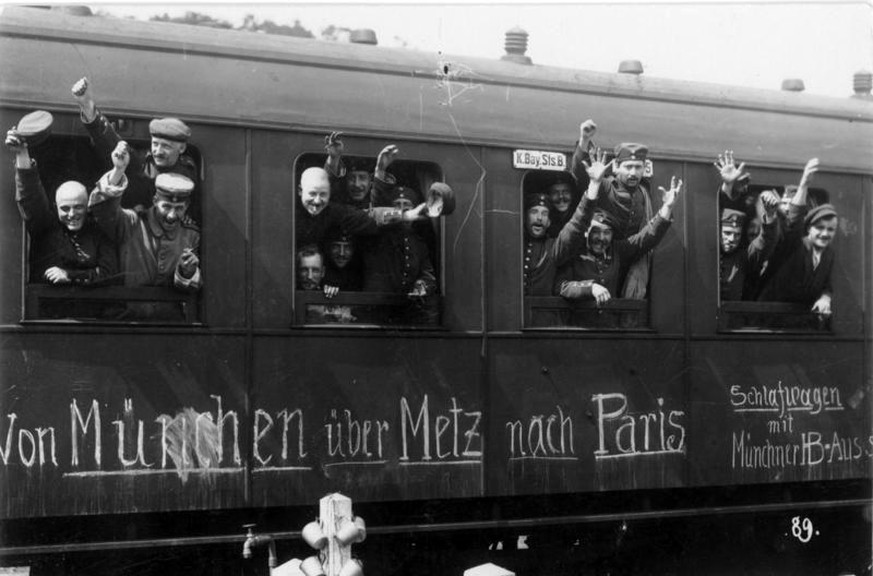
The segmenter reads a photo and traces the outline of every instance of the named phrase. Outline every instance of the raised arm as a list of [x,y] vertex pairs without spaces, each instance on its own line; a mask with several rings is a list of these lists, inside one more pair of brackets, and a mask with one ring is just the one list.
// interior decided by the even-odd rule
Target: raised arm
[[336,179],[343,178],[346,173],[346,169],[342,162],[342,157],[344,150],[344,145],[341,139],[343,133],[339,131],[334,131],[325,137],[325,149],[328,156],[324,166],[325,170],[332,179]]
[[581,185],[587,178],[586,168],[585,164],[589,157],[589,150],[593,145],[593,137],[596,133],[597,127],[593,120],[588,119],[580,124],[580,136],[578,140],[571,160],[570,171],[577,183],[577,185]]
[[763,265],[772,255],[776,245],[778,230],[778,208],[780,200],[776,192],[772,190],[766,190],[759,195],[763,211],[761,218],[761,229],[758,235],[749,245],[747,249],[748,260],[751,272],[758,273]]
[[15,156],[16,201],[21,216],[29,233],[33,235],[37,235],[50,228],[56,219],[52,212],[50,204],[33,161],[30,156],[27,144],[14,127],[7,132],[5,144]]
[[723,154],[719,154],[714,165],[719,172],[722,182],[720,190],[728,199],[733,200],[735,199],[733,195],[736,183],[742,178],[748,178],[749,174],[745,170],[745,163],[741,163],[736,166],[733,151],[727,149]]
[[652,249],[661,241],[670,226],[674,207],[683,189],[683,181],[672,176],[669,191],[659,186],[659,190],[662,194],[663,202],[657,214],[636,233],[623,240],[617,242],[616,247],[622,253],[622,257],[633,260]]

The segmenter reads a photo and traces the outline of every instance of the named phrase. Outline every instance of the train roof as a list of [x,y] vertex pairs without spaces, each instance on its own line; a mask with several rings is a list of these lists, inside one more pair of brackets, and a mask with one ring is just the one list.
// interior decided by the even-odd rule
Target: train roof
[[756,164],[796,166],[817,155],[825,166],[853,172],[870,172],[873,155],[873,104],[870,100],[826,97],[807,94],[521,64],[513,62],[184,25],[71,14],[35,8],[5,6],[0,17],[0,46],[7,57],[0,59],[0,96],[6,105],[75,110],[69,88],[81,75],[90,77],[98,103],[106,113],[134,116],[174,115],[190,121],[284,129],[326,130],[337,129],[391,139],[396,137],[525,148],[568,150],[577,136],[579,123],[589,116],[598,122],[600,140],[605,146],[624,141],[646,142],[655,157],[709,159],[725,148]]

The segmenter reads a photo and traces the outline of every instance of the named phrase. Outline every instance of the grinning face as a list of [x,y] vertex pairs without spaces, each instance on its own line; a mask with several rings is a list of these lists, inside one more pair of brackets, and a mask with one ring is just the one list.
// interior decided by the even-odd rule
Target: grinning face
[[350,198],[356,201],[363,201],[367,196],[370,190],[371,181],[371,177],[369,172],[362,170],[355,170],[348,173],[346,182],[347,192]]
[[722,224],[721,229],[721,250],[723,254],[731,254],[738,248],[742,235],[742,229],[741,227],[729,224]]
[[324,273],[324,268],[322,256],[318,253],[300,257],[298,264],[298,280],[299,288],[306,290],[317,290],[320,286]]
[[613,231],[611,227],[599,222],[592,222],[588,232],[588,246],[590,251],[597,255],[603,255],[607,253],[611,245],[613,237]]
[[160,194],[156,194],[153,199],[154,206],[158,216],[161,226],[166,230],[172,230],[178,227],[184,218],[189,205],[187,201],[179,202],[171,200]]
[[569,210],[572,199],[572,191],[570,185],[566,183],[557,183],[550,186],[548,192],[550,203],[555,210],[560,213],[564,213]]
[[314,167],[306,169],[301,177],[300,192],[301,202],[306,212],[313,216],[317,216],[323,211],[330,201],[330,186],[327,173],[323,169]]
[[171,168],[176,165],[180,155],[185,151],[186,147],[185,143],[154,136],[151,137],[151,154],[156,165],[161,168]]
[[84,225],[87,214],[87,191],[83,185],[74,181],[67,181],[57,188],[55,200],[57,207],[57,213],[59,221],[71,232],[77,232],[81,230]]
[[616,175],[620,182],[627,188],[633,188],[639,185],[643,175],[645,167],[645,163],[643,161],[635,160],[627,160],[619,164],[617,168]]
[[329,252],[331,260],[334,266],[339,269],[345,268],[352,260],[354,253],[354,248],[351,242],[344,240],[337,240],[329,244]]
[[834,238],[837,226],[837,216],[827,218],[822,218],[814,222],[809,228],[807,232],[807,237],[815,249],[822,250],[828,247]]
[[532,238],[540,238],[545,237],[548,228],[550,224],[550,216],[548,207],[538,205],[528,209],[527,214],[526,228],[529,234]]

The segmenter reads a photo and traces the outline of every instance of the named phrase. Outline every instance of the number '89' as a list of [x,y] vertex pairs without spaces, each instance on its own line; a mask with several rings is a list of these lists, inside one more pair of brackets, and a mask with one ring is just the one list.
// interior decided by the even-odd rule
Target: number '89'
[[796,516],[792,518],[791,527],[792,535],[800,541],[804,543],[809,542],[814,532],[812,521],[806,517]]

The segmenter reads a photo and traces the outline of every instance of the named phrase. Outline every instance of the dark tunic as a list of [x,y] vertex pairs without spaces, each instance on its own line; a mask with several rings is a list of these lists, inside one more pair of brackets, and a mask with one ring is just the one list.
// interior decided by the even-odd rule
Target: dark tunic
[[366,235],[376,235],[379,231],[379,227],[374,219],[369,216],[367,212],[342,204],[331,202],[316,216],[311,216],[298,201],[295,220],[296,244],[298,250],[307,244],[314,244],[319,246],[331,235],[337,235],[344,232],[353,236]]
[[16,199],[20,213],[31,239],[30,272],[30,283],[46,283],[44,275],[47,269],[55,266],[66,270],[73,285],[92,285],[105,283],[116,276],[118,269],[116,245],[100,230],[92,220],[87,219],[79,232],[70,232],[60,221],[52,210],[36,169],[33,165],[27,169],[16,169]]
[[762,223],[761,232],[745,249],[741,246],[730,254],[720,253],[720,296],[722,301],[732,301],[751,298],[750,292],[756,284],[756,280],[761,274],[764,264],[771,255],[776,242],[778,219],[768,223]]
[[834,264],[834,250],[829,246],[823,250],[818,264],[815,268],[812,261],[813,251],[811,243],[802,235],[803,219],[808,209],[804,206],[790,205],[788,213],[788,231],[783,239],[784,250],[780,251],[778,262],[769,264],[758,301],[792,302],[810,307],[824,294],[832,295],[831,274]]
[[[608,289],[612,297],[617,297],[621,278],[626,268],[634,261],[656,246],[670,227],[671,222],[656,214],[639,232],[621,240],[614,240],[606,255],[594,255],[586,246],[565,265],[561,267],[556,277],[555,290],[563,297],[573,299],[592,298],[592,286],[594,282]],[[583,213],[582,224],[586,228],[590,223],[595,205],[585,196],[580,204]]]

